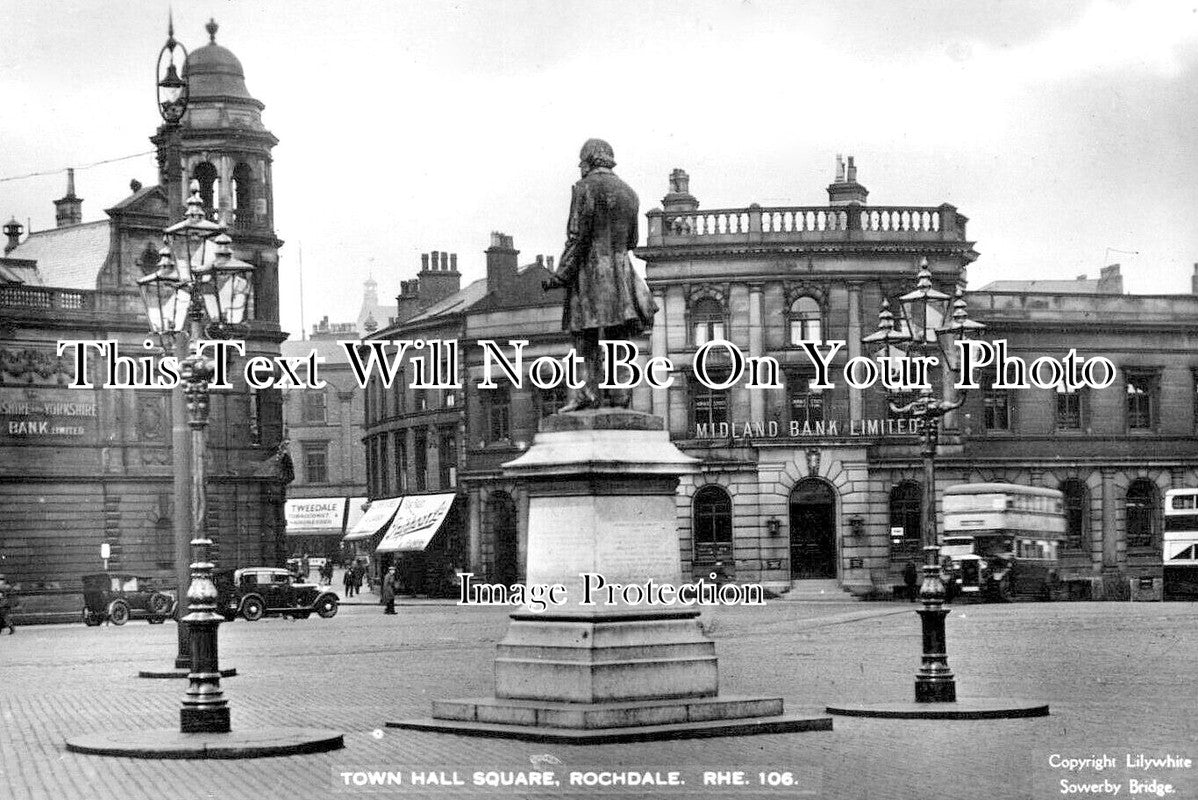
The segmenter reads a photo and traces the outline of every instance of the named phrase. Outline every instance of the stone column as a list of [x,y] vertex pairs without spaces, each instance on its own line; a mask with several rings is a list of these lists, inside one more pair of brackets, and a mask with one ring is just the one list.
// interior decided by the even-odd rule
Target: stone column
[[[763,302],[762,285],[753,283],[749,288],[749,356],[754,357],[759,357],[763,355]],[[763,388],[753,388],[749,390],[750,408],[750,420],[755,421],[764,420],[765,412]]]
[[[850,359],[861,355],[862,326],[861,321],[861,282],[848,282],[848,329],[847,340],[848,355]],[[863,415],[863,406],[862,389],[849,388],[849,413],[850,419],[861,419]]]
[[[653,298],[659,309],[654,324],[651,336],[651,357],[664,357],[668,355],[667,334],[667,327],[669,323],[669,315],[664,290],[658,289],[653,291]],[[668,388],[654,388],[651,393],[652,405],[652,412],[663,419],[668,431],[669,427]]]
[[1118,568],[1118,534],[1116,518],[1116,507],[1117,501],[1114,480],[1115,471],[1111,468],[1103,468],[1101,472],[1102,478],[1102,566],[1104,570],[1113,570]]

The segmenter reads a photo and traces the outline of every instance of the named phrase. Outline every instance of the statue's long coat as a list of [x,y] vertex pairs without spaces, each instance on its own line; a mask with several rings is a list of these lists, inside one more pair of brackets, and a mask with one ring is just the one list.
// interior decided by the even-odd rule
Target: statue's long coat
[[595,168],[573,186],[566,245],[556,274],[568,288],[563,313],[563,329],[575,332],[591,329],[624,326],[624,334],[634,334],[651,327],[655,306],[643,281],[634,272],[627,254],[638,244],[638,223],[639,201],[635,192],[608,168]]

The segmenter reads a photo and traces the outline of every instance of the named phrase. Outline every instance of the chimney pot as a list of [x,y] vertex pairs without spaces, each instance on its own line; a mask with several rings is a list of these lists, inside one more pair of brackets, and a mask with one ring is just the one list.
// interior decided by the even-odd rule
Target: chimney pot
[[422,265],[422,271],[427,271],[429,267],[429,253],[425,253],[421,255]]
[[457,253],[450,253],[450,270],[456,272],[457,270]]

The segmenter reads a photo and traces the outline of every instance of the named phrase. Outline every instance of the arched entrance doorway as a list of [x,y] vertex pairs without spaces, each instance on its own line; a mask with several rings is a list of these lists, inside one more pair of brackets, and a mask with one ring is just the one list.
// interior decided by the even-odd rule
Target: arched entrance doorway
[[836,547],[835,494],[827,484],[817,479],[809,478],[800,481],[791,492],[789,503],[791,579],[824,579],[836,577]]
[[494,568],[493,581],[507,585],[519,581],[519,565],[516,508],[513,498],[508,493],[500,491],[491,494],[487,502],[486,512],[494,549]]

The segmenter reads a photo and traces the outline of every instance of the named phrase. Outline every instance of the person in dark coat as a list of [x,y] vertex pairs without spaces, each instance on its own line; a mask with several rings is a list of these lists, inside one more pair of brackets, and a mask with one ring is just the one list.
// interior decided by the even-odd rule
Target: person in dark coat
[[908,561],[904,569],[904,581],[910,602],[915,602],[917,596],[918,570],[914,559]]
[[598,386],[602,376],[599,340],[630,339],[650,328],[657,309],[642,278],[634,271],[629,255],[638,243],[639,199],[633,190],[611,171],[616,164],[611,146],[601,139],[589,139],[580,152],[581,180],[573,185],[566,244],[557,270],[547,287],[567,289],[563,312],[563,329],[573,334],[575,353],[583,358],[582,387],[574,389],[560,414],[604,405],[627,407],[631,399],[631,390],[612,390],[602,398]]
[[397,578],[395,568],[391,567],[382,579],[380,589],[380,602],[385,606],[383,614],[396,614],[395,602],[396,596],[396,582]]

